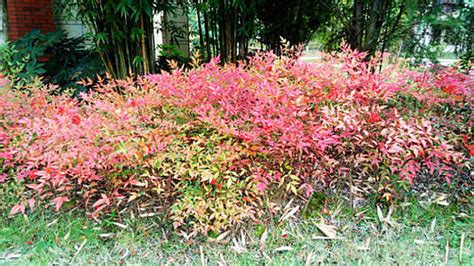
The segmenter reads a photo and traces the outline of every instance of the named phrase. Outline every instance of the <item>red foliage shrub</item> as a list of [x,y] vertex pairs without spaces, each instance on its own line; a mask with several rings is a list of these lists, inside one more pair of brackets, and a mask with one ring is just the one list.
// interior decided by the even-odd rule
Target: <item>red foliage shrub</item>
[[[435,73],[410,71],[393,66],[380,73],[372,70],[377,66],[378,58],[368,63],[363,62],[364,54],[351,51],[346,48],[343,53],[327,57],[323,64],[303,64],[268,53],[253,58],[249,65],[219,67],[216,60],[200,69],[185,74],[177,71],[169,75],[149,76],[150,80],[156,84],[167,103],[191,109],[197,114],[197,118],[224,133],[240,139],[256,148],[260,155],[254,158],[265,171],[254,171],[255,180],[262,191],[274,179],[279,179],[279,175],[264,173],[268,171],[277,171],[282,164],[290,164],[301,181],[300,185],[310,194],[314,185],[350,175],[367,178],[381,178],[395,176],[413,183],[417,175],[424,167],[445,177],[447,181],[467,161],[459,144],[459,132],[453,134],[437,129],[438,124],[466,119],[466,113],[453,112],[453,116],[446,120],[438,109],[446,105],[454,109],[472,103],[473,80],[450,69]],[[469,127],[460,123],[457,130],[468,133]],[[414,108],[405,105],[412,101],[416,101]]]
[[25,206],[32,208],[38,200],[59,209],[66,203],[90,209],[93,216],[115,207],[127,205],[139,197],[172,205],[169,213],[177,226],[190,224],[202,231],[226,228],[259,211],[256,203],[261,193],[276,193],[280,188],[309,196],[315,187],[348,178],[355,178],[372,183],[388,184],[395,180],[406,180],[413,185],[422,171],[428,171],[434,179],[437,174],[447,180],[469,164],[467,156],[472,156],[471,121],[469,114],[472,105],[473,79],[450,69],[433,72],[407,70],[395,64],[375,72],[378,58],[363,63],[364,55],[345,48],[342,53],[326,56],[323,63],[308,64],[267,53],[255,56],[248,64],[219,66],[217,59],[196,69],[185,72],[178,70],[166,74],[152,75],[138,81],[119,81],[99,82],[94,93],[84,94],[81,101],[49,94],[47,87],[29,92],[2,89],[0,96],[0,183],[18,180],[29,190],[10,213],[25,212]]

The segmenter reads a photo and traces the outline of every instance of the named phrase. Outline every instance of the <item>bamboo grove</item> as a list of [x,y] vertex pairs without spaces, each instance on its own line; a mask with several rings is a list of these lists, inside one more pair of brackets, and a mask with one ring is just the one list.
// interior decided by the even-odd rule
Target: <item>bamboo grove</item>
[[[158,45],[154,41],[154,32],[171,26],[165,20],[157,27],[154,17],[158,14],[165,16],[174,14],[178,9],[183,10],[190,23],[190,32],[194,37],[193,50],[198,50],[205,62],[219,55],[221,63],[234,62],[246,58],[257,50],[270,50],[280,55],[281,38],[285,39],[291,46],[307,44],[311,39],[318,39],[321,49],[331,51],[338,48],[344,39],[352,48],[372,55],[377,51],[400,51],[405,50],[412,54],[419,50],[417,46],[424,38],[414,38],[417,27],[442,25],[443,29],[447,27],[457,34],[453,40],[461,40],[464,50],[471,51],[472,35],[468,33],[473,24],[472,15],[462,16],[451,21],[449,25],[439,19],[447,15],[443,10],[446,6],[441,6],[437,0],[389,0],[385,1],[375,0],[288,0],[284,1],[266,0],[76,0],[73,5],[69,0],[55,0],[63,6],[76,8],[78,17],[88,29],[95,50],[100,56],[106,71],[117,78],[154,73],[158,71],[155,52]],[[473,7],[463,0],[456,4],[447,7],[471,14]]]

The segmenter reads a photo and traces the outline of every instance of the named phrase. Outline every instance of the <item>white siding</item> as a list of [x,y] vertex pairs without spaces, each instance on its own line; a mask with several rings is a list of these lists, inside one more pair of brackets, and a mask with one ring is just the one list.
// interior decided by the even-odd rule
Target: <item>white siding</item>
[[2,0],[0,0],[0,44],[3,44],[6,40],[7,31],[6,28],[6,17],[4,14],[6,10],[5,9],[5,2]]
[[155,13],[153,17],[154,39],[155,48],[154,46],[155,52],[155,59],[157,60],[159,56],[159,45],[162,45],[163,43],[163,33],[161,29],[162,23],[162,16],[163,16],[162,12],[158,12],[160,13]]
[[58,20],[57,23],[57,28],[63,30],[67,33],[68,37],[79,37],[85,34],[86,30],[82,23],[80,21],[66,20]]
[[[75,10],[71,10],[66,14],[57,14],[56,21],[57,28],[65,31],[68,37],[79,37],[85,34],[87,31],[85,27],[82,23],[82,22],[74,18],[76,15],[77,11]],[[68,13],[71,12],[71,14]]]
[[183,52],[185,56],[190,56],[189,37],[189,32],[188,19],[186,9],[179,7],[173,12],[168,13],[163,15],[162,21],[166,22],[170,25],[167,26],[172,26],[182,30],[183,35],[179,36],[180,35],[176,35],[165,28],[163,31],[163,43],[169,44],[173,44],[177,46],[177,48]]

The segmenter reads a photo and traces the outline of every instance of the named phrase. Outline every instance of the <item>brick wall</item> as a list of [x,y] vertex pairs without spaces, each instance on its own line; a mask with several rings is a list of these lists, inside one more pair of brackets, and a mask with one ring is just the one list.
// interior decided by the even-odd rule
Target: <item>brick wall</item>
[[49,32],[57,30],[53,19],[52,0],[6,0],[7,4],[8,32],[9,40],[15,40],[34,29],[39,29],[43,32]]

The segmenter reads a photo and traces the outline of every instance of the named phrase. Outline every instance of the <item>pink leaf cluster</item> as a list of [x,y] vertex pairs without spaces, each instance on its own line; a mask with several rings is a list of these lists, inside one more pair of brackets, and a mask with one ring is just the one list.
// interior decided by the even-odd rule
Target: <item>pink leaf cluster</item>
[[[197,119],[224,133],[256,146],[265,159],[262,163],[267,170],[274,169],[283,163],[290,163],[297,172],[298,176],[309,185],[350,175],[367,178],[397,175],[413,184],[418,173],[427,168],[432,173],[436,172],[448,179],[466,163],[465,151],[459,148],[460,134],[456,136],[436,126],[442,121],[457,122],[467,117],[466,112],[446,118],[437,110],[446,105],[456,108],[472,104],[473,79],[452,69],[415,71],[404,69],[395,64],[378,72],[379,57],[364,63],[365,54],[343,47],[343,52],[335,55],[326,55],[324,63],[309,64],[278,57],[271,53],[261,54],[251,59],[249,64],[220,66],[215,60],[199,69],[184,73],[178,70],[171,74],[149,76],[168,104],[191,109],[197,114]],[[268,184],[267,175],[255,172],[259,190],[264,190]],[[470,127],[458,123],[459,130],[466,132]],[[416,100],[416,109],[404,106]]]

